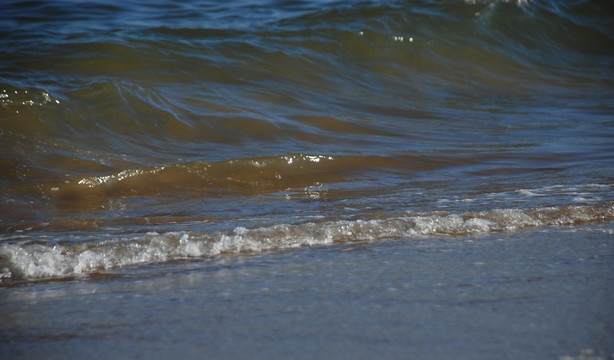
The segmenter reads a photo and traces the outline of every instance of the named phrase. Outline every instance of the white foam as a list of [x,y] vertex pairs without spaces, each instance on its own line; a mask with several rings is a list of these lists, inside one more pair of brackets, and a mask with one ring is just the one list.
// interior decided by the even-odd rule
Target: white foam
[[518,193],[525,196],[529,196],[534,197],[543,196],[543,194],[540,194],[528,189],[521,189],[517,190]]
[[190,258],[256,252],[346,242],[371,242],[391,238],[408,239],[414,237],[443,236],[462,236],[472,234],[507,231],[515,231],[531,227],[558,225],[571,225],[594,221],[614,220],[614,202],[582,206],[576,205],[527,209],[498,209],[490,211],[454,213],[448,214],[404,214],[384,219],[335,220],[297,224],[281,224],[257,228],[238,227],[228,232],[206,233],[173,232],[161,234],[153,232],[141,236],[116,239],[98,243],[85,243],[77,246],[32,244],[18,242],[0,246],[0,281],[39,279],[78,276],[127,266]]

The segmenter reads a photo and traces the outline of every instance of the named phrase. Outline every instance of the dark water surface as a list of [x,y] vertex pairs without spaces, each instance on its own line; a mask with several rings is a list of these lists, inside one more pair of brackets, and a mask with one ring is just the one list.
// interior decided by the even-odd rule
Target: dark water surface
[[[22,317],[0,324],[2,355],[31,358],[61,351],[76,356],[100,336],[111,342],[149,326],[155,334],[138,341],[160,341],[163,326],[180,333],[200,332],[185,343],[185,356],[200,358],[199,351],[210,352],[213,358],[247,357],[254,347],[239,347],[239,339],[215,335],[241,332],[241,321],[261,329],[250,339],[263,347],[289,328],[279,322],[305,319],[313,334],[335,332],[339,337],[309,336],[300,330],[287,347],[272,347],[260,357],[298,355],[289,349],[305,347],[308,358],[327,354],[359,358],[361,346],[392,357],[448,358],[457,351],[472,359],[482,349],[524,359],[533,349],[541,358],[603,356],[614,353],[614,316],[610,307],[614,251],[614,6],[611,1],[500,0],[432,1],[185,1],[3,1],[0,11],[0,301]],[[284,316],[285,299],[263,301],[266,314],[252,319],[246,297],[262,288],[298,288],[305,283],[328,296],[324,312],[296,305],[292,317]],[[415,273],[427,274],[436,266],[434,278],[424,280],[448,306],[441,315],[408,290],[395,297],[380,287],[380,279],[363,274],[385,272],[389,280]],[[543,279],[549,265],[571,249],[599,262],[570,270],[571,278],[559,267],[549,282],[516,281],[510,293],[491,276]],[[157,318],[171,300],[159,282],[172,281],[174,293],[195,277],[200,290],[165,319],[145,325],[136,318]],[[478,288],[505,302],[495,320],[485,309],[457,301],[457,287],[433,285],[458,276],[469,297],[483,298]],[[418,324],[377,312],[370,313],[369,333],[353,333],[364,319],[357,308],[374,305],[397,311],[425,306]],[[101,287],[109,302],[100,300],[91,314],[122,310],[108,319],[66,315],[88,290]],[[482,257],[422,258],[416,246],[433,246],[443,252],[451,243],[459,254],[466,254],[480,240]],[[113,302],[128,289],[133,298],[149,296],[161,286],[160,301],[134,307],[132,302]],[[187,323],[182,317],[209,307],[226,322],[210,317]],[[21,296],[46,304],[46,291],[59,294],[52,315]],[[112,356],[133,357],[144,348],[122,339],[124,347]],[[207,277],[225,273],[226,266],[239,271],[219,284]],[[541,334],[554,342],[540,342],[531,321],[545,321]],[[67,320],[64,330],[36,321],[45,315],[50,322]],[[495,337],[465,344],[470,331]],[[330,268],[326,276],[308,277],[321,263]],[[359,294],[370,302],[342,311]],[[513,313],[537,310],[519,324]],[[232,306],[218,303],[226,285]],[[109,326],[109,333],[88,332],[88,326]],[[470,266],[503,258],[499,267]],[[423,344],[449,344],[431,354]],[[361,255],[389,248],[370,261]],[[563,312],[571,317],[567,326],[556,319]],[[315,301],[310,293],[291,301]],[[486,318],[469,329],[469,318]],[[399,339],[422,339],[418,347]],[[536,300],[522,300],[527,292],[538,294]],[[402,266],[388,266],[398,257],[405,259]],[[583,290],[597,294],[589,302]],[[407,282],[412,290],[423,283]],[[527,336],[534,342],[514,341]],[[576,294],[564,301],[562,293]]]

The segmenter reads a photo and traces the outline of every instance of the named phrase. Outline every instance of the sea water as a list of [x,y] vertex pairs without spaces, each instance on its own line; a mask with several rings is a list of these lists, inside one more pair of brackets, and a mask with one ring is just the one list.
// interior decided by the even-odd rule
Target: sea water
[[614,353],[613,273],[614,267],[614,18],[609,1],[501,0],[459,1],[242,1],[2,2],[0,13],[0,357],[13,358],[254,358],[538,358],[609,359]]

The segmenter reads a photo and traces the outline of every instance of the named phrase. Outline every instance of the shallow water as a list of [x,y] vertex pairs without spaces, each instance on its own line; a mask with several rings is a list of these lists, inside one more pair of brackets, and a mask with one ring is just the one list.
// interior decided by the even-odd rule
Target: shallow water
[[538,358],[609,359],[614,345],[611,325],[614,318],[612,307],[614,229],[611,224],[595,224],[569,228],[550,227],[519,232],[462,237],[422,237],[409,240],[392,240],[370,243],[338,244],[239,256],[229,256],[126,268],[85,280],[39,283],[3,289],[0,304],[6,313],[0,333],[3,339],[0,355],[10,358],[70,358],[87,356],[94,358],[166,358],[177,356],[188,358],[310,358],[326,356],[337,358],[389,358],[460,359],[493,358],[509,359]]
[[[154,288],[164,271],[202,276],[226,261],[256,264],[240,271],[251,272],[273,259],[294,259],[309,269],[322,261],[332,266],[342,256],[352,272],[368,272],[370,267],[343,250],[357,245],[369,251],[391,245],[401,254],[412,254],[408,244],[489,239],[493,258],[504,258],[509,250],[495,245],[528,237],[537,255],[545,245],[544,262],[556,256],[561,234],[572,233],[581,243],[595,237],[609,249],[614,208],[614,23],[609,1],[422,1],[260,1],[210,1],[3,2],[0,6],[0,286],[3,299],[31,288],[34,294],[53,286],[107,286],[111,298],[122,293],[113,284],[134,286],[133,275]],[[582,349],[613,353],[611,342],[573,346],[543,346],[546,356],[582,356]],[[380,297],[377,278],[365,278],[365,296]],[[1,329],[18,349],[28,343],[5,326]],[[458,259],[445,259],[441,278],[463,263]],[[53,337],[65,330],[49,329],[50,349],[64,341]],[[612,338],[611,324],[588,333]],[[337,295],[333,313],[352,297]],[[78,351],[85,344],[79,336],[66,351]],[[392,325],[385,320],[379,325],[389,338]],[[511,351],[504,343],[493,343],[492,350]],[[603,290],[612,284],[605,280],[590,286]],[[321,346],[329,340],[306,341],[305,346]],[[576,281],[567,290],[579,292],[583,282]],[[348,279],[336,272],[331,281],[342,283]],[[301,276],[289,276],[283,280],[302,284]],[[577,330],[586,331],[597,323],[587,321]],[[214,357],[247,355],[218,351]],[[464,306],[458,316],[464,320],[471,310]],[[454,298],[456,290],[445,287],[442,293]],[[556,292],[567,286],[556,276]],[[201,347],[184,349],[192,358]],[[420,338],[438,329],[426,326]],[[511,337],[501,326],[492,331]],[[611,269],[611,253],[602,260]],[[508,263],[510,275],[521,270]],[[488,286],[489,279],[478,279],[479,286]],[[315,330],[327,322],[313,320]],[[459,276],[472,277],[463,266]],[[423,347],[413,355],[431,354]],[[61,304],[73,304],[69,294]],[[124,355],[133,354],[127,343]],[[408,305],[400,300],[392,308]],[[193,301],[187,308],[204,305]],[[16,300],[14,308],[27,305]],[[163,303],[149,305],[152,311]]]

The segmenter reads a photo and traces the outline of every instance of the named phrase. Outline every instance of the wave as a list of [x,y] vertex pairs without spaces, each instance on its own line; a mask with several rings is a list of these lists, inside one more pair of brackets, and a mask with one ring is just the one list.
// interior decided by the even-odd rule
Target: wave
[[404,156],[394,157],[372,156],[340,156],[297,154],[288,154],[279,156],[259,157],[213,162],[194,162],[144,168],[126,169],[102,175],[84,176],[60,182],[39,183],[34,186],[45,198],[56,201],[59,207],[68,208],[97,209],[102,203],[110,199],[120,197],[191,193],[203,197],[217,197],[231,194],[252,195],[276,192],[296,188],[302,188],[355,180],[366,176],[370,172],[407,172],[440,169],[449,166],[470,163],[475,160],[458,158]]
[[[70,5],[60,3],[48,6],[90,16],[68,28],[54,29],[59,23],[42,15],[36,25],[52,29],[44,33],[46,47],[40,47],[40,34],[6,30],[6,59],[0,67],[0,110],[0,140],[14,142],[16,137],[42,137],[48,149],[59,138],[79,149],[96,146],[109,153],[127,143],[134,154],[169,151],[181,140],[195,147],[203,143],[235,146],[264,141],[308,145],[360,139],[359,134],[373,134],[378,126],[354,126],[374,118],[445,118],[449,109],[469,103],[486,106],[505,98],[522,103],[544,93],[578,98],[578,91],[592,90],[595,95],[612,93],[612,20],[605,1],[530,1],[471,0],[443,2],[361,2],[312,4],[308,2],[279,3],[257,6],[256,16],[247,4],[209,4],[217,15],[197,15],[191,4],[167,4],[152,7],[149,3]],[[16,18],[48,5],[36,2],[10,7]],[[158,18],[162,10],[189,17],[177,20],[181,26]],[[227,29],[229,19],[254,25],[254,29]],[[388,126],[377,135],[390,138],[398,127]],[[125,23],[105,24],[103,20],[116,18],[126,15]],[[99,31],[85,31],[88,25],[100,27]],[[337,122],[339,127],[331,125],[318,128],[318,124]],[[25,146],[41,145],[32,139]],[[19,20],[29,25],[27,16]]]
[[[0,4],[0,49],[0,232],[1,273],[6,281],[78,276],[141,263],[349,241],[375,241],[391,237],[457,235],[611,219],[612,92],[614,39],[609,1],[504,0],[398,1],[278,1],[262,3],[197,1],[157,4],[139,0],[128,3],[21,2]],[[78,244],[53,243],[58,237],[74,235],[77,231]],[[238,218],[267,218],[256,229]],[[183,227],[187,222],[198,223],[218,219],[213,227]],[[526,210],[488,210],[513,204]],[[125,235],[155,230],[159,233],[132,237]],[[149,220],[177,225],[155,227]],[[377,217],[375,211],[398,214]],[[410,208],[421,213],[397,213]],[[346,206],[357,211],[339,213]],[[313,217],[304,215],[310,205]]]
[[241,254],[311,246],[356,242],[374,242],[389,239],[409,239],[418,237],[461,236],[518,230],[536,227],[577,225],[592,222],[614,220],[614,201],[590,205],[575,205],[521,209],[512,208],[454,213],[406,213],[399,215],[375,215],[371,218],[348,220],[330,220],[297,224],[281,224],[257,228],[236,227],[233,231],[208,233],[189,232],[149,233],[143,236],[125,237],[95,243],[89,242],[76,245],[48,244],[32,241],[2,245],[0,249],[0,282],[9,282],[84,276],[133,265],[154,263],[193,258],[217,256],[227,254]]

